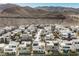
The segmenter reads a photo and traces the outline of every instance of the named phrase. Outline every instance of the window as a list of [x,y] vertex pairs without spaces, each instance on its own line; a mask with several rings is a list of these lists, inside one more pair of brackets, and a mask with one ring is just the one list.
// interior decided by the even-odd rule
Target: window
[[28,48],[30,45],[27,45]]
[[11,48],[16,48],[16,46],[10,45],[12,46],[8,46]]
[[76,51],[79,51],[79,49],[76,49]]
[[75,44],[79,44],[79,42],[75,42]]
[[64,53],[68,53],[69,50],[63,50]]
[[53,46],[52,48],[54,48]]
[[12,48],[16,48],[16,46],[12,46]]
[[4,51],[12,51],[12,49],[7,49]]
[[50,42],[45,42],[48,43]]
[[33,44],[33,46],[38,46],[38,44]]
[[39,49],[42,49],[40,46]]
[[25,43],[20,43],[23,44]]
[[67,43],[67,45],[73,45],[71,43]]
[[58,43],[53,44],[56,46],[58,46]]
[[26,50],[26,48],[23,48],[23,50]]
[[65,48],[71,48],[69,47],[62,47]]

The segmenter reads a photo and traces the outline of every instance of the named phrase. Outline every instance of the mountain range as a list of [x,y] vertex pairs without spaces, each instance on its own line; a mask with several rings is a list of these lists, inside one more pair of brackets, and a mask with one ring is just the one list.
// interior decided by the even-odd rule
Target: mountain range
[[28,6],[23,6],[25,7],[21,6],[20,6],[16,4],[0,4],[0,26],[6,26],[7,24],[7,26],[11,25],[15,25],[28,24],[53,24],[51,23],[63,24],[67,25],[72,24],[72,25],[79,24],[79,8],[65,7],[57,6],[59,7],[51,6],[43,6],[33,7],[35,8]]
[[57,16],[58,18],[59,15],[63,15],[61,16],[66,15],[79,14],[79,8],[75,8],[65,7],[59,7],[49,6],[45,6],[37,7],[33,8],[28,6],[23,7],[15,4],[0,4],[0,17],[4,16],[7,17],[5,16],[10,17],[18,17],[16,16],[23,17],[53,17]]

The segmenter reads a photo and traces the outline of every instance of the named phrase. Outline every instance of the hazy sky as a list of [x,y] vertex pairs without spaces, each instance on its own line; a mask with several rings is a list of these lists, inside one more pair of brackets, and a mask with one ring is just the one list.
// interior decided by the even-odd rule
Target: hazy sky
[[25,6],[37,7],[38,6],[57,6],[68,7],[79,8],[79,3],[21,3],[23,4],[19,3],[18,5]]

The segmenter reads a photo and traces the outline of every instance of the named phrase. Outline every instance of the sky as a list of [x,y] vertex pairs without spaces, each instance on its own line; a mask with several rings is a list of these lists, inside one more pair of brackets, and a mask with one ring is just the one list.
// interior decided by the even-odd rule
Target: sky
[[79,3],[15,3],[21,6],[28,6],[32,7],[45,6],[57,6],[66,7],[79,8]]
[[0,0],[0,4],[12,3],[17,4],[23,6],[29,6],[33,7],[44,6],[55,6],[68,7],[79,8],[79,0]]
[[79,3],[79,0],[0,0],[0,3]]

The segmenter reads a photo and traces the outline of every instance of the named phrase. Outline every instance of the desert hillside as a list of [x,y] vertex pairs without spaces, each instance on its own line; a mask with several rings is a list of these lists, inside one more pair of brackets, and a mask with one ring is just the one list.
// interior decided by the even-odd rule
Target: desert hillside
[[79,8],[75,8],[63,7],[56,7],[52,6],[48,7],[48,6],[37,7],[33,8],[28,6],[23,7],[18,5],[12,4],[0,4],[0,26],[4,26],[9,25],[7,26],[11,25],[15,25],[28,24],[65,24],[70,25],[68,24],[72,25],[70,24],[77,25],[78,25],[79,21]]

